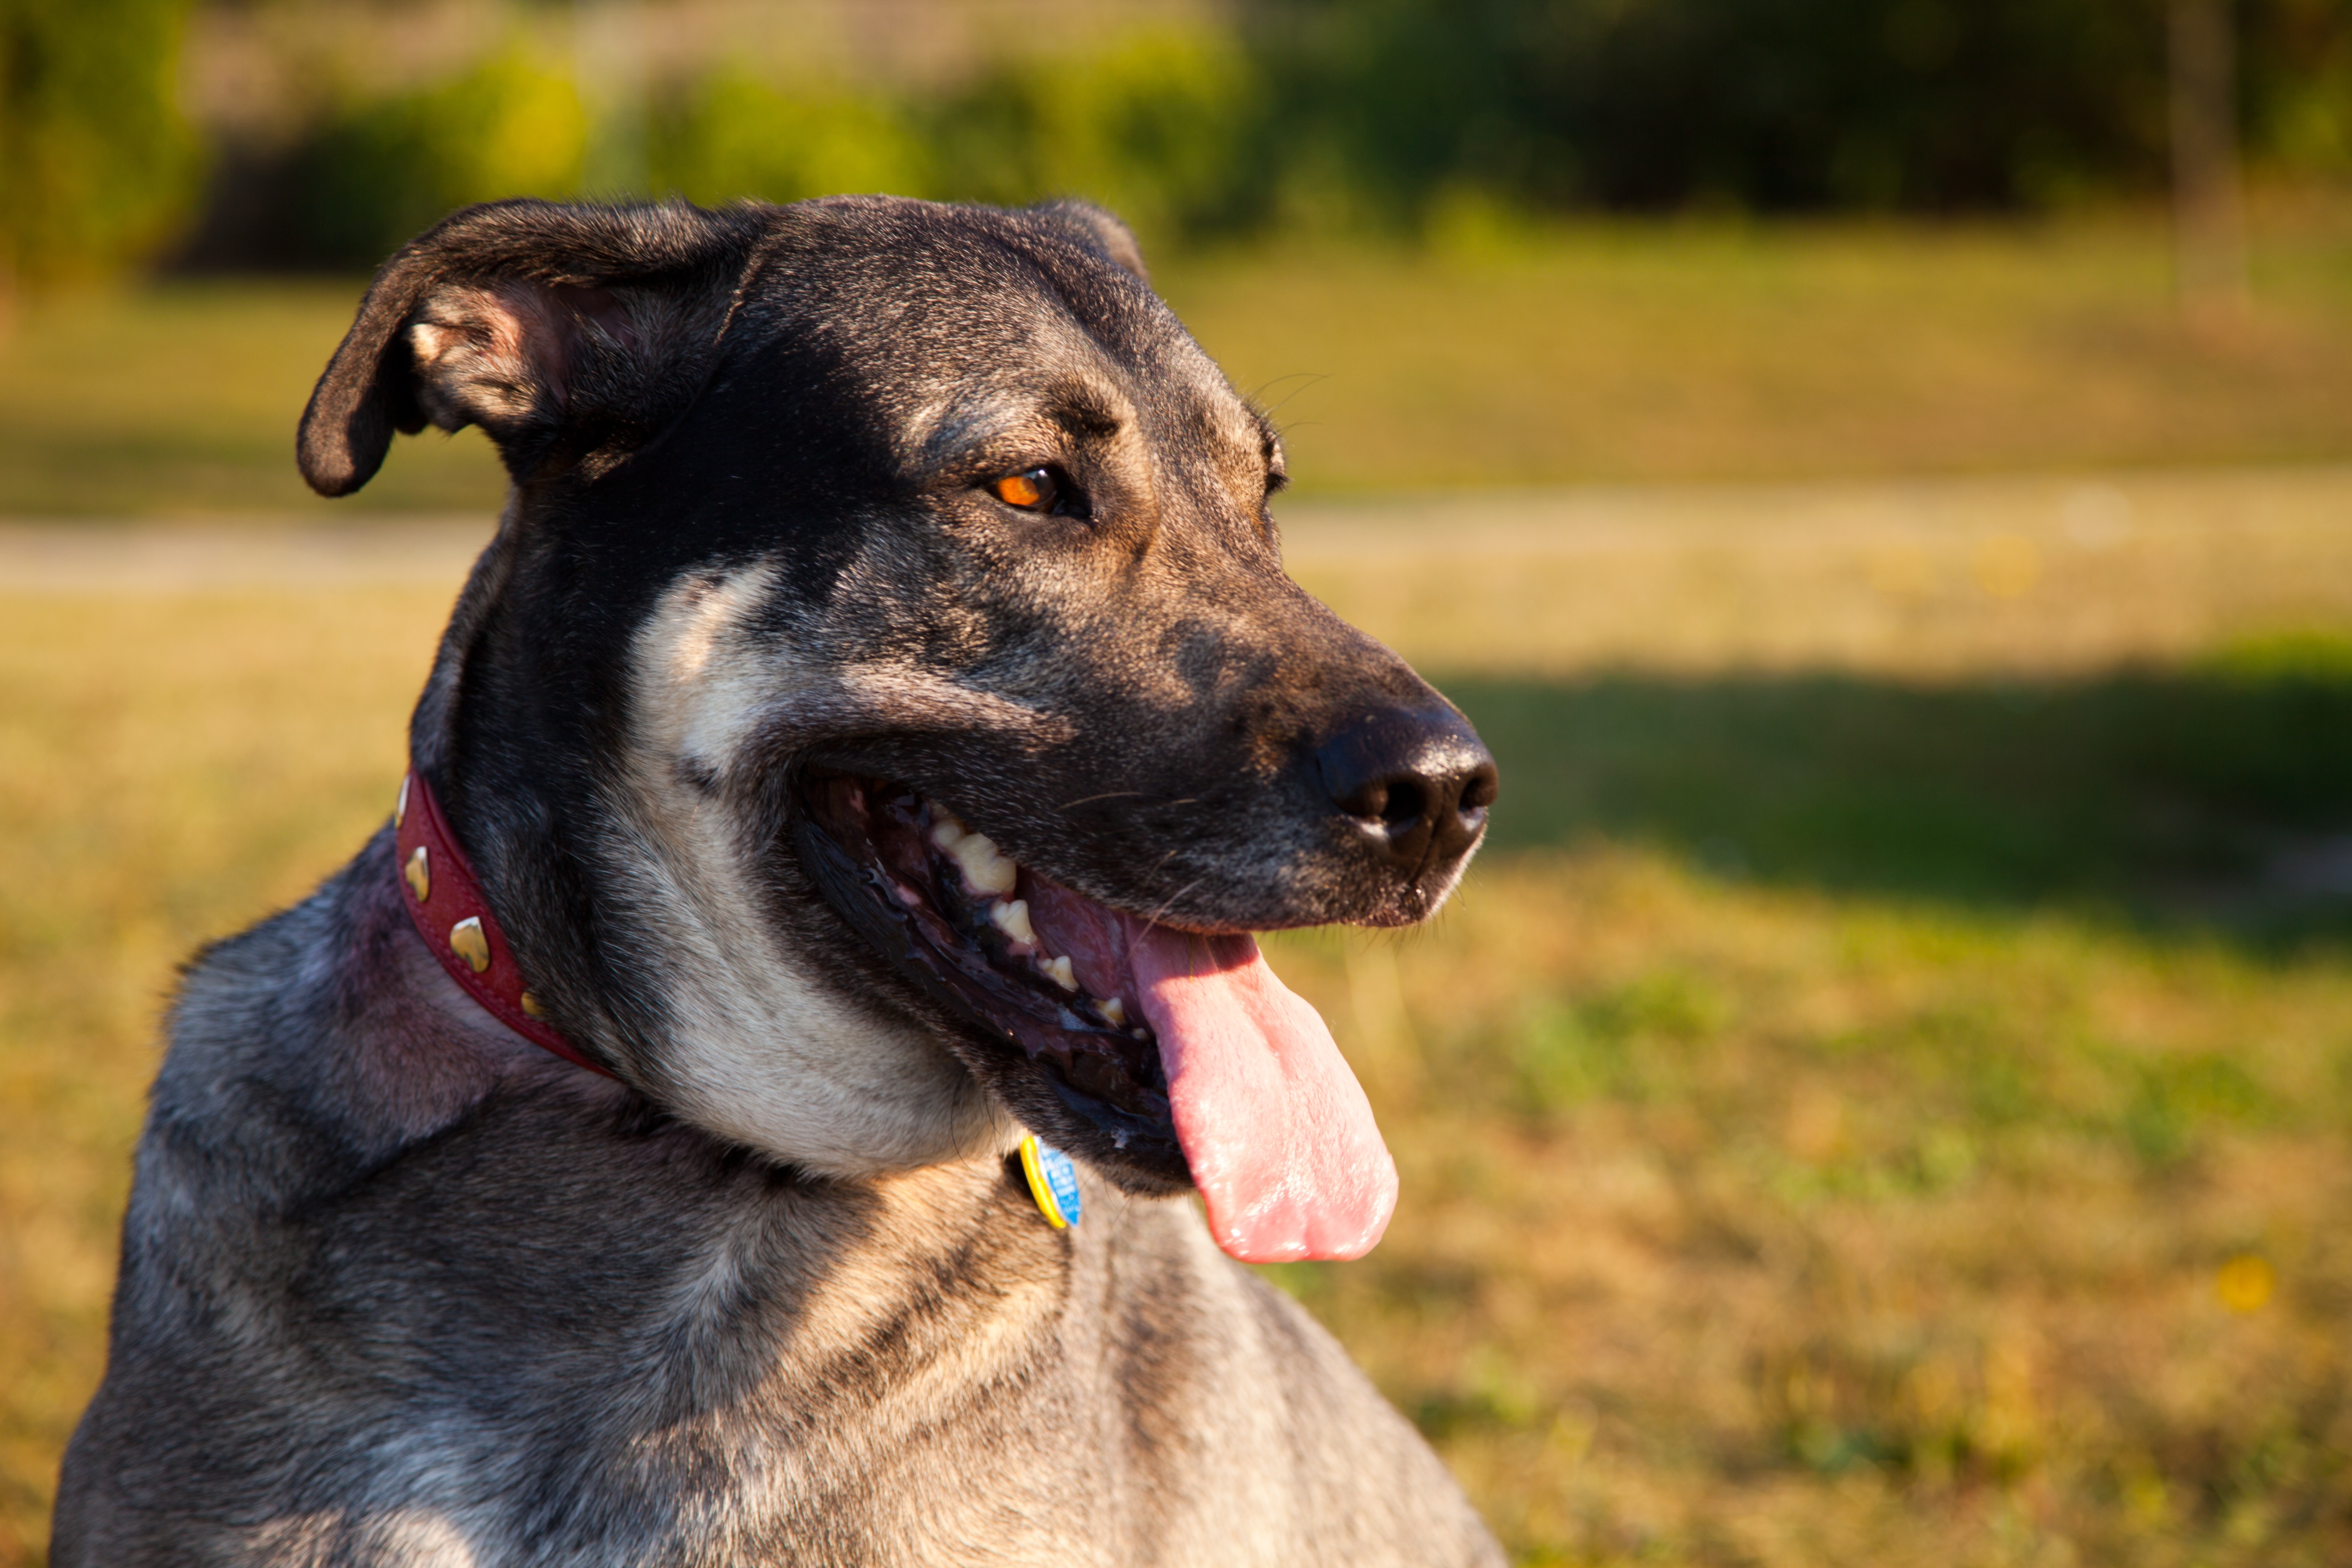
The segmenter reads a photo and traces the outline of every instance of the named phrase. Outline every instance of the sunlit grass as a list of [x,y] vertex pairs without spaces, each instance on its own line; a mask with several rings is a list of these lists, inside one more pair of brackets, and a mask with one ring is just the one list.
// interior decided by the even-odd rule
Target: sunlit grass
[[1171,301],[1238,384],[1274,408],[1307,488],[1368,489],[1645,479],[1725,479],[2291,459],[2342,454],[2352,445],[2352,215],[2324,206],[2281,214],[2259,226],[2256,312],[2237,331],[2210,335],[2186,329],[2173,302],[2167,230],[2155,215],[2039,226],[1591,225],[1526,232],[1474,226],[1416,254],[1328,245],[1167,266],[1160,280]]
[[[1444,1451],[1517,1553],[1536,1562],[2297,1564],[2350,1558],[2352,1255],[2337,1234],[2352,1189],[2352,536],[2342,470],[2220,476],[1472,499],[1393,519],[1375,506],[1285,511],[1299,574],[1343,611],[1448,679],[1505,762],[1495,848],[1435,928],[1399,939],[1317,934],[1279,940],[1277,962],[1331,1016],[1379,1106],[1408,1184],[1396,1229],[1368,1263],[1285,1273]],[[2321,206],[2257,226],[2257,312],[2235,333],[2191,334],[2171,310],[2161,226],[2141,218],[2020,229],[1598,226],[1528,235],[1464,222],[1423,250],[1314,247],[1162,260],[1160,283],[1239,384],[1276,407],[1308,496],[1435,483],[1874,473],[2352,456],[2352,223]],[[0,1564],[37,1561],[58,1448],[97,1375],[127,1159],[173,965],[314,884],[382,817],[447,588],[12,595],[0,581]],[[356,503],[309,499],[290,464],[293,421],[357,300],[356,283],[213,283],[26,303],[0,340],[0,513],[350,515],[353,509],[491,510],[500,481],[481,438],[408,440]]]
[[154,1068],[157,1016],[176,966],[203,941],[226,934],[299,894],[351,853],[367,821],[382,815],[404,756],[403,718],[448,603],[447,591],[375,590],[331,595],[0,596],[0,1562],[36,1562],[59,1448],[99,1371],[117,1226],[145,1086]]
[[[1729,607],[1769,603],[1787,625],[1835,624],[1878,601],[1867,567],[1776,574],[1788,554],[1591,552],[1559,580],[1717,584],[1616,633],[1599,669],[1528,620],[1493,616],[1455,688],[1497,747],[1507,775],[1495,852],[1433,929],[1396,938],[1316,932],[1276,942],[1276,961],[1331,1017],[1379,1108],[1407,1182],[1397,1226],[1367,1263],[1284,1273],[1445,1453],[1516,1552],[1528,1562],[2265,1564],[2345,1559],[2352,1258],[2337,1221],[2352,1196],[2352,971],[2336,895],[2281,903],[2262,882],[2264,853],[2352,828],[2352,785],[2319,748],[2352,690],[2344,644],[2305,589],[2352,566],[2352,542],[2312,535],[2236,570],[2169,577],[2166,608],[2135,622],[2147,576],[2116,564],[2074,581],[2070,611],[2027,617],[1943,555],[1947,650],[1989,647],[1988,618],[2007,626],[2008,674],[1870,655],[1756,661]],[[349,854],[386,809],[406,714],[450,594],[444,588],[0,596],[0,1563],[37,1562],[58,1451],[99,1371],[116,1224],[162,998],[186,952],[299,894]],[[1339,573],[1321,585],[1436,670],[1457,659],[1459,622]],[[2074,657],[2069,626],[2099,616],[2124,627],[2128,680]],[[1390,557],[1405,579],[1472,581],[1458,560]],[[2305,631],[2256,636],[2265,606]]]
[[1364,1265],[1282,1271],[1448,1456],[1512,1547],[1530,1561],[1811,1563],[2323,1563],[2352,1548],[2339,1504],[2352,1472],[2344,1314],[2352,1302],[2352,1255],[2335,1219],[2352,1193],[2352,964],[2340,946],[2266,959],[2210,937],[2151,938],[2095,918],[1966,914],[1924,900],[1739,884],[1657,855],[1598,847],[1490,863],[1437,931],[1396,944],[1325,935],[1282,942],[1276,961],[1338,1020],[1399,1153],[1407,1198],[1388,1240]]

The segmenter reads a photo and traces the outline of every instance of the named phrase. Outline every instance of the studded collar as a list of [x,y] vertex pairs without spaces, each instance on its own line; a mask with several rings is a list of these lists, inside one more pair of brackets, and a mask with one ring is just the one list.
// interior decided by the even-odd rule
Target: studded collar
[[409,916],[428,948],[457,984],[507,1027],[567,1061],[610,1078],[610,1071],[583,1054],[548,1022],[540,1001],[530,989],[470,866],[453,836],[428,783],[413,769],[403,780],[394,817],[398,882]]

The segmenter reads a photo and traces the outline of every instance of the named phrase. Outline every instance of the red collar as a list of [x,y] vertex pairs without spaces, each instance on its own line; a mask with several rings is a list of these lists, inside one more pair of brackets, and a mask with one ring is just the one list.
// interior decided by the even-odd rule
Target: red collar
[[509,1028],[560,1058],[607,1077],[614,1075],[587,1057],[546,1021],[539,1000],[529,989],[467,860],[452,835],[428,783],[412,769],[404,780],[395,811],[396,876],[408,913],[425,944],[457,984]]

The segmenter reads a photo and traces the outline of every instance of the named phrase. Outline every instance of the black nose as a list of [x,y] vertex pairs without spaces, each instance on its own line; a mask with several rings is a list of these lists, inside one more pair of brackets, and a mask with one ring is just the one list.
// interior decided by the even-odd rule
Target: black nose
[[1458,859],[1475,845],[1497,791],[1497,771],[1492,757],[1466,721],[1450,708],[1381,710],[1362,717],[1324,744],[1315,757],[1322,785],[1338,809],[1370,831],[1388,859],[1402,869],[1417,870]]

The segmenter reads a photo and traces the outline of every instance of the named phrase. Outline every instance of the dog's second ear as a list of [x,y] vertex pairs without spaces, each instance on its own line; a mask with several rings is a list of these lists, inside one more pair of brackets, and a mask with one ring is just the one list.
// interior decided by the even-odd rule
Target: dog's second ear
[[297,454],[306,480],[321,495],[344,496],[362,487],[383,463],[394,433],[481,425],[519,481],[565,465],[613,460],[656,433],[695,394],[745,263],[766,221],[755,208],[710,212],[680,203],[616,208],[513,200],[463,210],[402,249],[375,277],[353,324],[316,386],[299,427]]
[[1057,226],[1081,245],[1142,281],[1149,283],[1149,275],[1139,244],[1132,231],[1114,214],[1087,201],[1063,199],[1038,205],[1026,211]]

